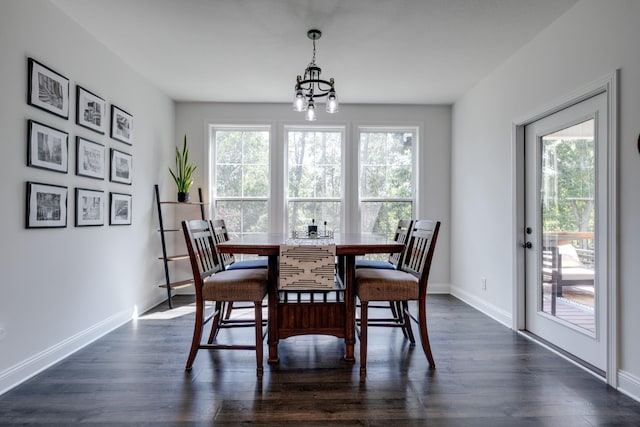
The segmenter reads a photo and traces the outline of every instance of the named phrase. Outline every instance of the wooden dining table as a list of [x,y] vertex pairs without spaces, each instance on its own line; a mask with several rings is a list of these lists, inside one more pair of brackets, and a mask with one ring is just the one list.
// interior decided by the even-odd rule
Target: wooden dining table
[[268,318],[267,325],[269,354],[268,363],[277,363],[279,359],[278,354],[278,340],[297,335],[319,334],[330,335],[345,339],[345,361],[355,362],[354,348],[355,340],[356,306],[354,289],[355,277],[355,256],[384,253],[396,253],[404,250],[404,245],[382,236],[373,234],[335,234],[333,241],[336,245],[336,255],[338,259],[338,268],[344,281],[344,300],[316,300],[312,302],[281,301],[278,294],[278,266],[280,245],[286,243],[289,237],[283,233],[266,233],[262,234],[248,234],[217,245],[219,252],[235,254],[250,254],[268,257],[268,275],[269,279],[268,300]]

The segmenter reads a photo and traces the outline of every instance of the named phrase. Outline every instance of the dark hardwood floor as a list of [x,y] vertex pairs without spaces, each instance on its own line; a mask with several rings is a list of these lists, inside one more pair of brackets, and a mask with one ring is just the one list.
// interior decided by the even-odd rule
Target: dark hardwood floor
[[[354,365],[340,360],[345,346],[337,338],[320,336],[293,337],[282,341],[279,348],[281,359],[277,366],[266,365],[262,382],[256,379],[254,353],[250,351],[200,351],[191,372],[184,371],[193,325],[189,297],[174,297],[175,309],[169,312],[166,303],[137,320],[130,322],[0,397],[0,425],[136,425],[140,426],[239,425],[243,424],[308,426],[345,425],[389,426],[421,425],[440,426],[640,426],[640,404],[609,387],[593,376],[450,296],[433,295],[428,298],[428,315],[432,347],[437,367],[431,372],[419,343],[413,348],[407,345],[399,329],[374,328],[370,330],[367,379],[360,382],[358,362]],[[234,341],[251,340],[252,329],[221,332],[220,340],[231,335]]]

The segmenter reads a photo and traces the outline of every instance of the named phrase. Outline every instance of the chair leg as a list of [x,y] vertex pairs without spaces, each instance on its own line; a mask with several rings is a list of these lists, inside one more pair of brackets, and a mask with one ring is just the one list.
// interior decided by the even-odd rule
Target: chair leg
[[410,341],[411,345],[415,345],[415,339],[412,331],[411,320],[409,312],[408,301],[402,301],[398,302],[402,307],[401,311],[402,317],[401,316],[402,322],[402,330],[404,334]]
[[393,318],[398,324],[402,325],[401,329],[403,334],[405,338],[410,340],[413,345],[415,342],[411,329],[408,334],[407,330],[406,323],[404,312],[401,301],[390,301],[391,309]]
[[226,305],[226,309],[225,314],[223,319],[225,320],[229,320],[233,309],[233,301],[231,301],[224,304]]
[[254,301],[255,311],[255,337],[256,353],[257,371],[257,375],[260,379],[263,375],[263,345],[262,322],[262,301]]
[[195,321],[194,324],[194,329],[191,348],[187,361],[185,369],[190,371],[200,346],[200,342],[202,334],[203,329],[204,315],[204,303],[200,301],[196,303]]
[[212,325],[211,330],[208,341],[208,344],[212,344],[218,333],[220,328],[219,328],[221,321],[223,306],[222,302],[215,302],[214,309],[214,315],[212,321]]
[[395,301],[389,301],[390,311],[391,309],[392,317],[395,319],[400,319],[400,316],[398,311],[398,307]]
[[366,370],[367,348],[367,340],[368,306],[368,301],[361,301],[360,314],[360,376],[362,377],[366,376]]
[[424,296],[419,299],[419,319],[420,335],[423,349],[426,356],[429,362],[430,369],[435,369],[435,363],[432,354],[429,341],[427,328],[426,309],[426,296]]

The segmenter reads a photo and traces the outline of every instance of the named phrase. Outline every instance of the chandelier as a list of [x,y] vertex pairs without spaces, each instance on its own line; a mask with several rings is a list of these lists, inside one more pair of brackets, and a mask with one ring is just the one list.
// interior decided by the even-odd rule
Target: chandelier
[[307,31],[307,35],[313,42],[313,56],[311,61],[305,70],[304,76],[298,75],[295,87],[293,105],[295,111],[301,112],[306,111],[306,120],[311,121],[316,120],[316,99],[326,97],[326,112],[333,114],[338,111],[338,102],[334,86],[334,79],[332,78],[328,81],[320,78],[321,68],[316,65],[316,48],[315,43],[321,36],[321,31],[315,29]]

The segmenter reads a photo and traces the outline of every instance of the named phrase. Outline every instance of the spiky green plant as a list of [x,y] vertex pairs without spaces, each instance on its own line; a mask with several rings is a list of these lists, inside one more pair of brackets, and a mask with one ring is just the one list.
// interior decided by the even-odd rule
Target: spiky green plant
[[187,137],[185,133],[184,142],[181,151],[176,145],[176,169],[175,173],[170,167],[169,170],[176,184],[178,192],[182,192],[187,193],[194,181],[193,176],[197,164],[189,162],[189,152],[187,144]]

